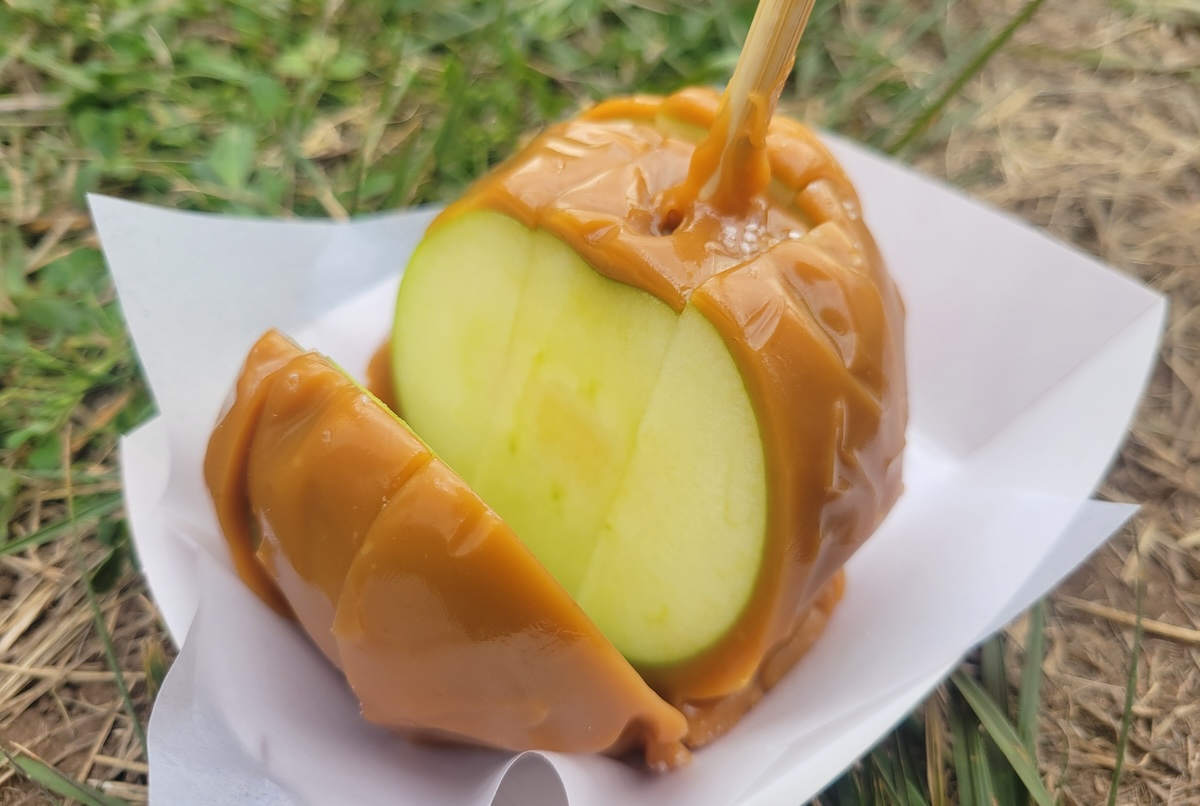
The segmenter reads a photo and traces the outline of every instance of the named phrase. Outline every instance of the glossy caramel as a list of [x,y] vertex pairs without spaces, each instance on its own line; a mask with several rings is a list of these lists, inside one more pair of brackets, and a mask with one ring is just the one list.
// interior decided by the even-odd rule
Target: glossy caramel
[[369,361],[365,381],[366,387],[383,403],[393,412],[398,415],[403,416],[397,402],[392,363],[391,339],[389,338],[378,348]]
[[434,222],[433,227],[469,211],[492,210],[560,237],[601,274],[651,293],[677,311],[692,303],[718,328],[739,367],[759,419],[768,465],[768,538],[754,594],[733,628],[710,649],[679,663],[637,669],[653,688],[690,716],[693,747],[723,731],[797,659],[837,599],[837,571],[878,525],[898,497],[907,412],[903,341],[903,303],[861,218],[858,198],[838,164],[805,126],[777,116],[758,137],[771,175],[748,181],[738,215],[726,213],[730,204],[697,203],[695,187],[718,167],[695,146],[714,121],[719,97],[711,91],[691,89],[666,98],[638,97],[603,102],[574,120],[551,127],[517,155],[477,183]]
[[279,610],[292,612],[323,652],[343,671],[370,721],[420,734],[518,750],[533,748],[579,752],[643,752],[650,766],[665,768],[687,762],[685,717],[656,695],[502,521],[392,413],[318,354],[304,352],[274,331],[255,344],[238,382],[235,397],[210,439],[204,471],[238,570],[256,592]]

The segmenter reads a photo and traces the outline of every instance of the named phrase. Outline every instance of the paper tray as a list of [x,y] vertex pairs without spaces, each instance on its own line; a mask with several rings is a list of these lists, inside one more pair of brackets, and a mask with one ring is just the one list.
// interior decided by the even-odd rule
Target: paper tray
[[1031,229],[848,142],[829,140],[860,193],[866,216],[907,302],[911,409],[905,495],[879,531],[849,563],[847,595],[818,645],[737,727],[678,772],[655,777],[608,758],[420,746],[363,722],[343,681],[294,626],[272,615],[233,576],[200,476],[204,444],[249,346],[268,327],[278,327],[360,375],[388,330],[397,276],[433,213],[425,209],[350,222],[254,220],[183,213],[93,196],[92,211],[137,350],[162,414],[121,443],[128,514],[151,590],[181,651],[158,697],[150,723],[151,802],[157,804],[487,803],[656,804],[800,803],[815,795],[919,702],[972,646],[999,628],[1065,576],[1129,517],[1135,507],[1088,500],[1122,439],[1157,350],[1165,313],[1164,298]]

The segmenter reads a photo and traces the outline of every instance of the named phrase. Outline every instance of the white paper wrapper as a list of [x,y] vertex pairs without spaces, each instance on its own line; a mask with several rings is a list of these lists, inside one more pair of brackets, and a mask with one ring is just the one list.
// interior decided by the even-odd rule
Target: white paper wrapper
[[422,747],[363,722],[344,682],[300,633],[253,598],[231,570],[199,472],[206,439],[249,347],[265,328],[278,327],[360,375],[388,330],[398,275],[432,215],[429,211],[399,213],[347,223],[253,220],[179,213],[93,196],[92,210],[138,352],[162,414],[122,442],[129,517],[151,589],[181,650],[156,703],[150,726],[151,799],[154,804],[560,804],[797,804],[815,795],[907,713],[971,648],[1051,588],[1123,523],[1135,507],[1088,500],[1121,440],[1155,354],[1166,308],[1162,297],[1008,218],[851,144],[833,139],[833,148],[859,189],[867,217],[907,302],[911,408],[906,492],[886,523],[849,564],[847,595],[815,649],[742,723],[680,771],[656,777],[603,757]]

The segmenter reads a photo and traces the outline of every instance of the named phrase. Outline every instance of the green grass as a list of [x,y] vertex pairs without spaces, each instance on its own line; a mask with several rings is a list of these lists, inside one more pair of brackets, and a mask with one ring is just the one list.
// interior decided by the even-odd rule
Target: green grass
[[13,755],[0,746],[0,751],[7,762],[16,767],[25,778],[37,787],[47,803],[58,804],[63,803],[53,795],[61,795],[83,806],[125,806],[125,801],[106,795],[93,787],[75,780],[56,769],[35,758],[20,754]]
[[[76,535],[104,549],[83,575],[101,593],[135,570],[118,500],[111,491],[46,498],[56,486],[114,483],[116,438],[153,414],[108,277],[85,216],[84,195],[95,191],[178,208],[236,214],[335,217],[451,198],[513,148],[525,133],[603,96],[634,91],[666,92],[687,84],[718,83],[728,78],[753,13],[752,2],[695,4],[666,0],[544,0],[536,3],[295,0],[108,0],[92,3],[9,0],[0,6],[0,391],[0,557]],[[947,12],[950,0],[914,3],[886,0],[858,4],[858,24],[849,27],[843,7],[819,0],[783,102],[819,123],[884,149],[911,155],[944,139],[955,119],[971,112],[957,92],[1012,32],[1002,16],[984,31],[957,30]],[[948,802],[1010,803],[1045,802],[1030,774],[1037,708],[1038,662],[1027,662],[1016,709],[1009,703],[1000,645],[986,651],[982,687],[964,675],[822,796],[828,803],[933,804]],[[15,759],[24,774],[50,791],[85,802],[112,802],[31,759]],[[36,498],[42,503],[42,526],[30,535],[20,530]],[[1032,0],[1011,27],[1026,21],[1041,0]],[[914,53],[930,68],[907,67]],[[164,660],[148,659],[159,680]]]

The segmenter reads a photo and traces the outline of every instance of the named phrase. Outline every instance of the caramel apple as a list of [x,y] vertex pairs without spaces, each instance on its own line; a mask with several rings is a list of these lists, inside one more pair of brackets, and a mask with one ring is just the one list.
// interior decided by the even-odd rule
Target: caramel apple
[[205,472],[238,572],[270,606],[297,619],[329,659],[343,670],[370,720],[417,734],[510,748],[642,754],[655,769],[675,766],[735,724],[817,641],[843,591],[842,566],[885,517],[899,495],[907,409],[901,300],[863,220],[857,196],[841,168],[808,128],[772,114],[811,3],[765,0],[726,94],[700,89],[607,101],[547,130],[478,182],[438,217],[411,258],[399,290],[392,339],[374,365],[376,398],[323,359],[269,333],[253,350],[209,447]]

